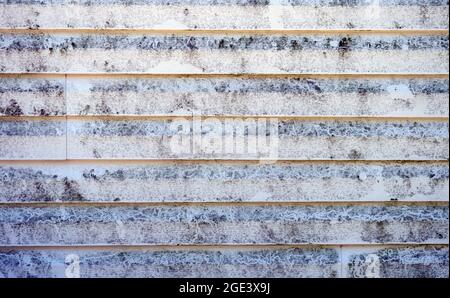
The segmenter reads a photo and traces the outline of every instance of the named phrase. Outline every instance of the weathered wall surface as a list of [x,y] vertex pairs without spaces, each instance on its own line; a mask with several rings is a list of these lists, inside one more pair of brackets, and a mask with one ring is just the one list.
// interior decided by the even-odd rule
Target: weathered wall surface
[[[0,277],[65,277],[69,268],[79,267],[80,277],[448,277],[449,155],[448,0],[439,0],[131,0],[127,1],[109,0],[0,0]],[[174,152],[171,141],[175,133],[172,126],[180,117],[204,119],[216,117],[207,129],[224,128],[230,119],[277,119],[278,152],[276,160],[262,162],[250,152],[220,154],[200,152]],[[255,135],[249,130],[235,141],[247,143]],[[223,138],[234,138],[234,133],[225,131]]]

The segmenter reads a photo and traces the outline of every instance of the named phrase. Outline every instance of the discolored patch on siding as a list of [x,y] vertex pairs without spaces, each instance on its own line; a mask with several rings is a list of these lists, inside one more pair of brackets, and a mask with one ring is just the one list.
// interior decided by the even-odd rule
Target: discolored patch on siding
[[[0,201],[7,202],[79,201],[106,202],[118,201],[127,202],[137,201],[160,202],[164,201],[177,202],[188,202],[215,201],[219,202],[286,201],[391,201],[448,201],[448,186],[449,174],[447,165],[437,163],[372,163],[368,164],[338,163],[300,163],[296,164],[280,163],[269,165],[217,163],[207,163],[193,164],[178,162],[159,164],[135,165],[137,164],[106,165],[93,162],[89,165],[72,163],[69,168],[65,164],[0,165]],[[65,192],[65,181],[76,187],[74,192]]]
[[344,270],[345,268],[344,276],[354,278],[368,277],[395,278],[447,278],[449,274],[448,268],[449,262],[448,246],[409,246],[411,247],[389,248],[378,247],[368,248],[358,248],[350,247],[343,250]]
[[65,115],[66,111],[64,94],[65,88],[64,79],[20,78],[0,78],[0,116],[58,116]]
[[12,120],[8,118],[8,120],[0,120],[0,159],[7,160],[34,159],[66,159],[66,125],[65,121],[59,120],[46,121],[42,120]]
[[0,72],[104,72],[189,73],[211,73],[215,74],[240,73],[377,73],[445,73],[448,68],[448,36],[378,36],[374,35],[344,36],[325,36],[321,35],[289,36],[270,35],[266,36],[224,35],[214,34],[207,36],[196,35],[188,36],[172,36],[81,34],[66,35],[62,34],[14,34],[2,33],[0,37]]
[[[269,5],[271,1],[269,0],[127,0],[125,4],[130,5],[156,4],[161,5],[178,5],[182,4],[197,5],[202,5],[206,4],[211,5],[238,5],[261,6]],[[346,6],[367,5],[371,5],[373,1],[367,0],[277,0],[277,3],[285,5],[310,5],[333,6]],[[449,1],[443,0],[378,0],[376,4],[381,6],[392,5],[424,5],[433,6],[444,5]],[[45,0],[7,0],[8,4],[38,4],[42,5],[57,4],[65,4],[73,2],[72,0],[51,0],[50,2]],[[121,0],[77,0],[77,4],[88,6],[102,4],[120,4],[124,2]]]
[[[243,125],[256,126],[256,121],[245,119],[237,119],[232,122],[221,120],[203,119],[195,123],[202,124],[201,129],[194,129],[190,118],[178,119],[169,120],[147,119],[139,120],[68,120],[68,156],[73,159],[175,159],[247,159],[256,160],[267,157],[265,149],[270,149],[276,158],[294,160],[316,159],[323,160],[431,160],[448,158],[448,122],[410,121],[365,121],[341,120],[337,121],[289,120],[266,124],[275,130],[266,137],[278,140],[278,147],[258,147],[254,152],[245,140],[249,138],[255,138],[256,134],[251,129],[232,135],[225,128],[229,126],[236,128]],[[212,133],[217,133],[216,149],[212,150],[204,146],[197,151],[187,146],[177,147],[176,143],[182,136],[187,144],[191,144],[200,137],[204,140],[215,135]],[[236,149],[227,146],[228,142],[243,143]],[[181,124],[185,129],[179,130]]]

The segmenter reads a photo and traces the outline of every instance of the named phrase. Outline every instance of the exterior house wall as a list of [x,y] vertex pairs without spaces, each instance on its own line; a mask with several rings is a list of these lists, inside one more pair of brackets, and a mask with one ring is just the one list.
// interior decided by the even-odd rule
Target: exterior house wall
[[[0,277],[444,277],[448,277],[449,124],[448,0],[126,0],[0,0]],[[200,136],[217,131],[222,141],[218,147],[196,150],[194,138],[176,147],[173,141],[182,126],[187,137],[199,124]],[[277,136],[267,146],[277,151],[267,153],[234,150],[233,144],[249,145],[260,141],[260,121],[265,123],[263,135]],[[241,132],[225,129],[229,123],[245,126]],[[223,151],[230,143],[233,151]]]

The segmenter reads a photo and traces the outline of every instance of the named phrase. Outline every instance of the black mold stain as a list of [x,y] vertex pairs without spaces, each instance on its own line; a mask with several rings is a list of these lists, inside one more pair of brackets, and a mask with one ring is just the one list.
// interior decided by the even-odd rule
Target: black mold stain
[[103,67],[104,65],[104,70],[107,72],[112,72],[116,71],[116,69],[115,65],[112,64],[108,61],[104,61]]
[[196,178],[207,179],[223,179],[227,180],[238,179],[255,179],[262,178],[282,180],[283,179],[328,178],[339,177],[351,179],[358,179],[362,169],[366,169],[368,177],[397,178],[428,177],[436,181],[446,181],[449,177],[449,172],[447,167],[443,166],[413,166],[405,164],[399,164],[383,167],[382,172],[370,173],[370,168],[346,165],[334,166],[314,166],[310,165],[296,166],[261,166],[256,168],[244,166],[227,166],[223,165],[219,167],[215,166],[186,166],[169,167],[163,166],[151,168],[139,167],[126,168],[118,170],[112,171],[107,170],[103,173],[96,173],[94,169],[83,172],[84,179],[92,179],[102,181],[112,179],[118,179],[122,180],[129,179],[145,180],[178,179],[192,179]]
[[395,123],[387,122],[374,123],[362,121],[334,122],[306,122],[291,120],[293,121],[281,121],[279,124],[279,135],[294,136],[303,136],[314,137],[323,136],[332,137],[341,136],[364,137],[373,137],[377,136],[390,137],[396,137],[401,136],[415,138],[423,138],[427,137],[432,138],[448,138],[448,123],[402,122]]
[[421,5],[420,9],[421,23],[425,24],[426,23],[430,20],[430,17],[428,7],[425,5]]
[[199,48],[196,45],[196,39],[195,37],[191,37],[187,42],[187,46],[189,49],[190,50],[196,50]]
[[321,92],[322,94],[322,90],[319,84],[318,84],[313,80],[307,80],[308,85],[311,86],[314,91],[320,94]]
[[4,107],[0,107],[0,114],[3,114],[7,116],[20,116],[24,114],[23,111],[16,101],[13,99],[11,99],[8,106]]
[[99,152],[95,149],[94,148],[93,153],[94,158],[99,159],[101,158],[101,156]]
[[88,179],[92,179],[97,181],[98,179],[97,174],[96,176],[95,171],[96,170],[92,169],[88,172],[83,172],[83,175],[82,173],[83,178]]
[[397,22],[394,22],[394,28],[399,29],[403,29],[403,26]]
[[91,107],[90,105],[86,105],[84,109],[83,109],[78,113],[81,115],[88,115],[91,108]]

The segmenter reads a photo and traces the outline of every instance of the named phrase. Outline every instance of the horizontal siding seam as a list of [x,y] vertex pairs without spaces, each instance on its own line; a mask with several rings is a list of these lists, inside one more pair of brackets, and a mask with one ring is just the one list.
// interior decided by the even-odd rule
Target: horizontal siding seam
[[332,35],[341,34],[383,34],[390,35],[394,34],[411,35],[417,34],[424,35],[449,35],[449,28],[423,29],[383,29],[379,28],[363,29],[282,29],[284,28],[266,29],[188,29],[166,28],[157,29],[147,28],[89,28],[85,27],[67,28],[48,28],[32,29],[25,27],[18,27],[16,28],[0,28],[0,33],[36,34],[51,33],[59,34],[66,33],[87,33],[110,34],[175,34],[173,35],[182,34],[223,34],[230,35],[234,34],[275,35],[320,34]]

